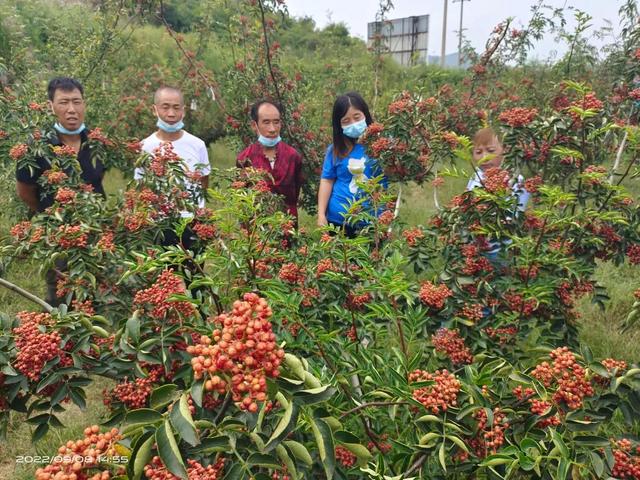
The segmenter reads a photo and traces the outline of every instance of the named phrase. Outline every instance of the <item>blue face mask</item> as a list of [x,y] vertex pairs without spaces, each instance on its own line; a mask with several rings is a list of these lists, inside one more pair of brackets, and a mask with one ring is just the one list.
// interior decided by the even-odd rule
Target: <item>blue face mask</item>
[[184,126],[184,122],[181,120],[173,124],[168,123],[164,121],[158,117],[157,123],[156,124],[159,129],[167,133],[175,133],[181,130]]
[[69,130],[64,127],[58,122],[57,121],[54,125],[54,129],[59,133],[67,135],[76,135],[81,133],[86,128],[84,123],[82,123],[80,127],[78,129],[74,130]]
[[275,147],[281,140],[281,137],[279,136],[275,138],[270,138],[262,136],[264,135],[259,135],[258,140],[259,143],[263,146],[269,148]]
[[342,127],[343,133],[348,137],[355,139],[359,138],[365,131],[367,127],[366,119]]

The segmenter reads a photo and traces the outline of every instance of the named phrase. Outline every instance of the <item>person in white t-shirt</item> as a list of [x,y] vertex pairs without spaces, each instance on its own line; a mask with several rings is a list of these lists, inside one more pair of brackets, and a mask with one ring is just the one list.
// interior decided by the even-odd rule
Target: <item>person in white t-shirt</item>
[[[185,112],[184,98],[182,93],[179,89],[168,86],[162,86],[155,91],[153,110],[157,118],[157,124],[158,130],[142,141],[142,150],[152,155],[155,150],[163,143],[171,143],[174,153],[182,160],[185,173],[189,174],[191,178],[185,178],[185,187],[197,200],[199,208],[205,208],[205,195],[209,181],[209,175],[211,170],[206,145],[201,139],[184,130],[183,120]],[[165,232],[165,238],[162,245],[174,245],[179,243],[177,238],[173,232]],[[186,248],[190,248],[193,243],[192,232],[187,228],[181,241]],[[134,179],[138,180],[142,178],[145,170],[137,167],[134,174]],[[187,218],[192,216],[191,212],[181,211],[181,217]],[[193,180],[194,176],[199,180]]]
[[[473,149],[472,153],[474,162],[478,165],[475,175],[469,181],[465,190],[471,191],[475,188],[483,188],[483,183],[486,171],[493,168],[501,167],[503,159],[504,149],[502,143],[493,129],[489,128],[484,128],[475,133],[473,140]],[[526,208],[530,195],[524,188],[524,179],[520,174],[510,180],[512,194],[517,200],[515,215],[519,212],[523,212]],[[485,254],[490,260],[495,261],[501,248],[508,246],[511,242],[507,240],[489,241],[490,249]]]

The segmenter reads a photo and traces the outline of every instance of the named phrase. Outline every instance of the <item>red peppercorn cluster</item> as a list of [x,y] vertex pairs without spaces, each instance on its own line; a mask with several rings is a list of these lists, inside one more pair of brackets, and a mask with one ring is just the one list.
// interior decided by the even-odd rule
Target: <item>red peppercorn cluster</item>
[[294,263],[289,262],[282,265],[279,271],[278,276],[283,281],[294,284],[304,282],[305,276],[304,271],[299,266]]
[[43,176],[47,179],[47,181],[50,185],[54,185],[59,184],[68,179],[67,174],[62,171],[50,169],[43,172]]
[[[618,377],[622,375],[627,368],[627,363],[624,361],[620,361],[610,358],[608,358],[601,361],[602,365],[606,368],[609,373]],[[594,375],[593,380],[599,385],[605,387],[610,384],[610,379],[603,377],[599,375]]]
[[389,438],[387,433],[380,435],[379,439],[377,439],[377,446],[373,441],[369,441],[367,445],[367,449],[372,452],[378,449],[379,445],[381,454],[385,455],[393,449],[392,444],[385,441]]
[[583,173],[584,177],[585,183],[589,185],[600,185],[604,182],[606,175],[606,168],[602,166],[590,165],[585,168]]
[[493,271],[493,267],[488,259],[480,254],[479,246],[467,244],[461,247],[461,251],[465,261],[465,264],[462,271],[465,275],[474,275],[482,271],[489,272]]
[[500,344],[504,345],[514,339],[518,332],[518,328],[514,326],[505,327],[497,328],[487,327],[482,330],[491,338],[498,340]]
[[478,421],[478,431],[475,437],[469,441],[477,457],[483,458],[489,455],[496,453],[504,443],[504,432],[509,428],[509,424],[506,420],[506,416],[499,407],[493,408],[493,423],[488,426],[488,416],[485,409],[479,409],[472,415]]
[[483,308],[483,304],[474,303],[476,304],[465,304],[462,309],[461,314],[460,312],[461,317],[466,318],[475,322],[480,320],[484,317]]
[[118,401],[132,409],[136,409],[145,407],[148,399],[152,391],[152,380],[149,378],[137,378],[131,382],[125,378],[125,380],[116,385],[111,391],[105,395],[104,404],[110,407],[114,401]]
[[427,281],[422,284],[420,289],[419,296],[420,300],[425,304],[437,310],[443,309],[446,299],[452,296],[453,293],[445,284],[435,285],[431,282]]
[[517,399],[521,401],[527,398],[532,397],[536,393],[534,389],[528,387],[523,389],[523,387],[519,385],[512,390],[512,392],[516,397]]
[[51,315],[44,313],[21,312],[16,315],[20,321],[20,326],[13,328],[17,353],[13,367],[34,382],[39,380],[42,369],[46,363],[55,358],[64,354],[60,346],[62,338],[56,330],[48,333],[42,331],[41,327],[45,327],[51,323]]
[[171,162],[179,162],[180,160],[176,153],[175,153],[171,142],[163,142],[153,151],[153,155],[150,163],[149,168],[154,175],[161,177],[166,175],[167,169],[167,164]]
[[522,311],[523,316],[529,316],[534,313],[537,308],[537,301],[533,298],[527,299],[525,302],[520,294],[510,293],[505,293],[504,298],[507,303],[509,309],[514,312],[518,312]]
[[109,459],[118,455],[115,446],[121,437],[116,427],[105,433],[101,433],[97,424],[84,429],[84,438],[76,441],[69,441],[58,449],[58,458],[54,457],[53,462],[45,467],[37,469],[35,475],[36,480],[107,480],[112,478],[110,471],[100,471]]
[[149,305],[152,307],[150,313],[153,318],[162,319],[167,314],[174,312],[186,317],[194,314],[195,310],[194,306],[190,303],[185,301],[175,301],[168,299],[175,294],[185,295],[186,289],[183,280],[177,275],[173,273],[173,269],[169,269],[164,271],[150,288],[136,292],[134,299],[134,304],[141,306]]
[[80,225],[60,225],[55,236],[57,244],[61,247],[66,249],[71,248],[83,248],[87,246],[88,240],[88,234],[84,231]]
[[628,247],[626,251],[626,254],[631,264],[636,265],[640,264],[640,244],[633,244]]
[[457,396],[461,388],[461,384],[456,378],[454,374],[444,369],[436,371],[434,374],[420,370],[415,370],[409,374],[409,382],[433,381],[435,384],[416,389],[413,393],[413,398],[437,415],[440,411],[446,411],[452,407],[457,406]]
[[22,221],[15,225],[10,229],[10,234],[18,241],[25,240],[28,236],[32,225],[30,221]]
[[200,222],[196,222],[192,227],[193,232],[200,238],[203,240],[209,240],[215,237],[216,232],[216,228],[212,225]]
[[499,167],[492,167],[484,171],[484,177],[482,181],[484,187],[488,192],[495,193],[501,193],[506,191],[509,187],[509,172]]
[[320,296],[320,291],[316,288],[310,288],[300,287],[296,290],[303,296],[302,305],[306,307],[311,307],[313,304],[313,300],[317,300]]
[[451,132],[443,132],[441,135],[443,141],[448,144],[449,147],[453,149],[457,148],[459,146],[459,142],[457,137],[455,133]]
[[[530,410],[532,414],[541,416],[547,414],[553,406],[552,403],[539,399],[535,399],[531,398],[533,399],[529,399],[530,406]],[[550,417],[541,420],[535,425],[539,428],[545,428],[549,426],[556,426],[561,424],[561,420],[557,414]]]
[[531,373],[531,375],[539,380],[548,388],[554,386],[556,387],[556,391],[553,396],[553,400],[558,404],[563,403],[572,410],[582,407],[583,399],[593,395],[594,391],[592,386],[586,378],[586,372],[584,368],[578,364],[573,353],[566,347],[561,347],[551,352],[550,356],[553,361],[553,366],[546,362],[537,365]]
[[355,327],[356,326],[351,326],[348,330],[346,334],[346,337],[352,342],[356,342],[358,338],[357,335],[357,331]]
[[366,304],[370,303],[373,297],[369,292],[360,293],[350,292],[347,297],[346,302],[346,308],[352,311],[357,311],[361,310]]
[[113,142],[104,135],[101,128],[97,127],[88,133],[88,137],[90,140],[94,140],[103,144],[106,146],[113,146],[114,144]]
[[72,303],[73,310],[85,313],[86,315],[91,316],[95,315],[95,311],[92,300],[88,299],[84,301],[80,301],[75,298]]
[[464,340],[461,336],[458,329],[453,329],[441,328],[430,338],[437,352],[444,353],[451,361],[455,365],[460,365],[472,363],[473,359],[470,349],[465,345]]
[[75,199],[77,195],[77,192],[69,188],[63,187],[58,189],[55,196],[55,201],[64,204],[72,203]]
[[114,232],[110,231],[106,231],[100,238],[95,246],[100,250],[106,252],[115,252],[115,245],[114,240],[115,236]]
[[516,107],[502,112],[499,116],[499,120],[513,128],[520,128],[529,125],[534,120],[538,113],[538,110],[534,108],[528,109],[529,108]]
[[[603,102],[596,97],[595,93],[589,92],[580,100],[573,102],[569,107],[576,107],[585,110],[591,110],[600,111],[603,107]],[[580,117],[578,113],[570,111],[569,114],[573,119],[575,121],[579,121]]]
[[[219,458],[215,463],[205,467],[198,462],[192,459],[187,459],[187,478],[190,480],[218,480],[223,478],[224,464],[225,462],[223,458]],[[151,480],[180,480],[180,478],[169,472],[163,464],[159,456],[154,456],[150,464],[147,464],[144,468],[145,477]]]
[[614,446],[613,453],[615,461],[612,471],[612,476],[618,479],[640,480],[640,447],[637,447],[634,455],[632,443],[629,439],[622,439],[614,442]]
[[405,239],[407,243],[410,247],[414,247],[420,239],[424,238],[424,233],[420,228],[417,227],[410,229],[402,231],[402,235]]
[[381,137],[372,142],[370,147],[374,156],[379,157],[381,153],[388,151],[391,148],[392,144],[390,139],[386,137]]
[[344,447],[342,446],[335,446],[335,456],[336,460],[342,464],[345,468],[349,468],[353,467],[356,463],[357,459],[356,455]]
[[63,157],[75,158],[77,154],[73,147],[66,145],[56,145],[58,146],[53,146],[51,147],[53,151],[53,152],[56,156]]
[[285,351],[277,347],[270,319],[272,312],[265,299],[253,293],[246,293],[241,301],[236,301],[230,314],[221,314],[214,320],[223,328],[214,330],[212,337],[202,336],[199,344],[187,347],[187,352],[193,356],[191,362],[196,380],[205,379],[205,390],[209,392],[214,391],[223,394],[230,389],[234,401],[239,402],[239,407],[255,413],[258,408],[257,401],[266,401],[266,378],[279,376],[279,367]]
[[384,210],[386,211],[382,212],[378,218],[379,223],[383,226],[387,226],[391,224],[391,223],[394,219],[395,218],[394,211],[390,210]]
[[28,152],[28,148],[27,144],[22,143],[12,146],[9,151],[9,156],[15,161],[19,160],[20,159]]
[[316,277],[320,277],[324,272],[329,271],[335,271],[337,270],[332,260],[328,258],[324,258],[326,259],[321,259],[318,263],[316,267]]
[[286,473],[286,469],[285,468],[283,472],[274,471],[271,477],[272,480],[291,480],[290,476]]
[[612,358],[608,358],[601,361],[603,365],[610,373],[614,373],[615,370],[618,377],[626,370],[628,366],[626,362],[622,360],[616,360]]
[[524,181],[524,187],[526,191],[532,194],[537,193],[539,188],[543,183],[541,175],[537,175],[533,177],[528,179]]

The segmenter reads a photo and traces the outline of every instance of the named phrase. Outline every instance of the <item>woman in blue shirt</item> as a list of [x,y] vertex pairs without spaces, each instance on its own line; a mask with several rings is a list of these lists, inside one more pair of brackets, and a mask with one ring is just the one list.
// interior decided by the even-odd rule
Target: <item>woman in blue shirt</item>
[[[377,161],[366,154],[364,146],[357,141],[373,121],[367,105],[361,95],[355,92],[350,92],[343,95],[338,96],[334,104],[332,113],[333,143],[327,149],[322,171],[318,196],[318,226],[325,226],[329,224],[342,228],[348,237],[354,237],[363,225],[348,224],[344,217],[349,208],[350,204],[362,197],[365,193],[358,187],[357,183],[382,175],[382,171]],[[382,182],[386,188],[386,179]]]

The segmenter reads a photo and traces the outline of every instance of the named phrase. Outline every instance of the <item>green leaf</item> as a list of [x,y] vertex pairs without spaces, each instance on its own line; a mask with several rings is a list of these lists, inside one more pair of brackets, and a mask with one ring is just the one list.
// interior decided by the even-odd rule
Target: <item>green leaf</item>
[[148,464],[152,457],[152,450],[155,439],[153,433],[150,432],[145,440],[138,443],[132,452],[129,464],[131,468],[133,476],[133,480],[139,480],[144,472],[144,467]]
[[281,465],[277,458],[271,455],[267,455],[258,453],[253,453],[248,457],[246,461],[249,466],[259,466],[267,468],[276,469],[280,469]]
[[155,437],[159,456],[163,463],[170,472],[182,479],[188,480],[188,477],[186,469],[168,419],[156,430]]
[[286,446],[293,454],[295,458],[296,458],[308,466],[312,465],[313,461],[306,447],[300,443],[292,440],[288,440],[283,442]]
[[208,437],[201,439],[200,445],[191,451],[195,452],[204,454],[209,455],[216,452],[225,452],[230,450],[229,439],[227,436],[218,436],[214,437]]
[[243,479],[245,478],[244,473],[243,465],[239,463],[235,463],[227,472],[225,475],[224,480],[238,480]]
[[142,409],[138,409],[127,413],[125,419],[124,423],[129,425],[134,424],[149,424],[158,422],[163,419],[163,415],[156,411],[151,409],[144,408]]
[[191,387],[191,396],[195,403],[198,407],[202,407],[203,394],[203,390],[204,382],[201,380],[193,383]]
[[561,458],[559,461],[557,475],[556,479],[559,480],[565,480],[567,477],[571,464],[570,460],[566,458]]
[[188,399],[188,394],[185,392],[180,398],[178,402],[174,403],[170,415],[170,421],[173,427],[183,440],[192,446],[197,446],[200,442],[189,408]]
[[469,451],[467,445],[465,444],[463,440],[456,436],[452,435],[446,435],[446,438],[450,440],[458,446],[459,448],[467,453],[469,453]]
[[285,465],[289,475],[291,475],[294,479],[298,479],[298,473],[295,464],[282,444],[281,444],[276,447],[276,453],[281,462]]
[[317,388],[308,389],[299,391],[294,394],[294,398],[304,404],[309,405],[325,401],[331,398],[336,392],[336,388],[329,385],[325,385]]
[[572,439],[575,443],[581,446],[587,447],[602,448],[610,445],[610,441],[607,438],[595,436],[576,436]]
[[560,452],[563,458],[569,458],[569,451],[560,434],[556,430],[552,429],[551,434],[552,440],[553,442]]
[[299,409],[299,407],[292,402],[290,402],[274,431],[272,435],[265,446],[265,452],[269,452],[292,431],[293,431],[296,425]]
[[131,317],[127,320],[125,328],[127,333],[129,337],[135,345],[139,342],[140,338],[140,319],[139,321],[140,310],[136,310]]
[[327,424],[321,419],[310,419],[310,423],[318,448],[320,458],[323,464],[327,480],[332,480],[335,469],[335,455],[333,438],[331,430]]
[[371,452],[364,446],[358,443],[343,443],[342,445],[348,450],[355,455],[358,459],[358,464],[361,466],[365,466],[372,457]]
[[446,455],[445,442],[442,442],[439,449],[438,456],[439,462],[444,472],[446,473],[447,469],[446,462]]
[[35,430],[32,435],[31,442],[35,443],[41,439],[48,431],[49,427],[48,423],[42,423],[38,425],[38,426]]
[[165,384],[153,390],[150,397],[150,408],[156,410],[174,401],[175,397],[175,393],[178,388],[176,384]]
[[442,423],[442,419],[434,415],[426,415],[422,416],[415,421],[419,422],[435,422]]

